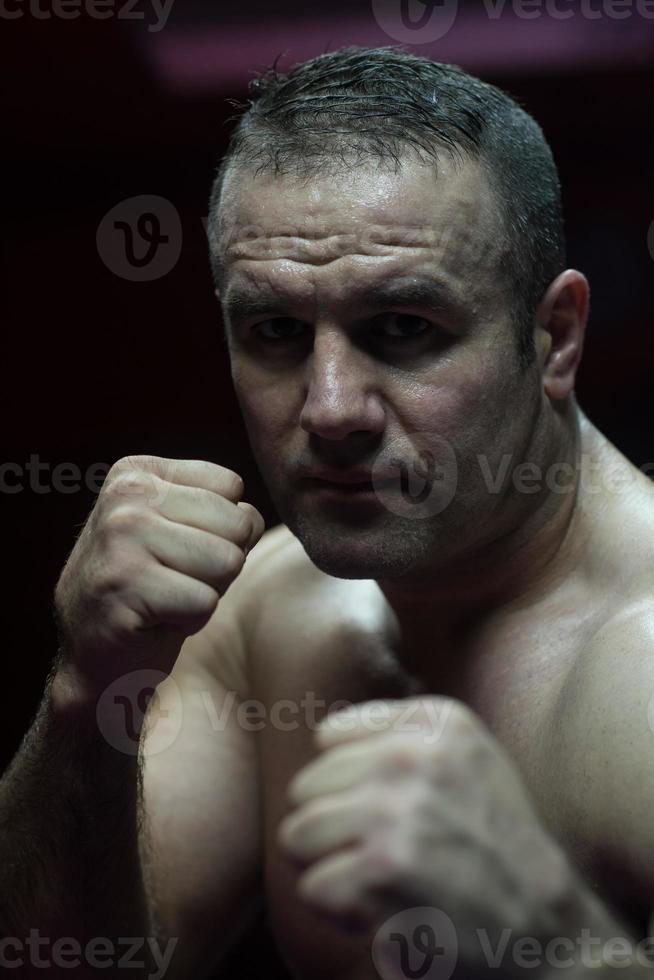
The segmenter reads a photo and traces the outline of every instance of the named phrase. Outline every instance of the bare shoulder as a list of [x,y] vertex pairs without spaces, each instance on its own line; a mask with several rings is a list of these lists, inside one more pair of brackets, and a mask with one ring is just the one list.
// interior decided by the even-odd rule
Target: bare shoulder
[[654,483],[605,440],[600,456],[604,481],[601,505],[593,511],[595,540],[599,543],[594,553],[586,605],[597,608],[596,629],[574,658],[563,692],[563,700],[570,723],[587,733],[589,739],[599,746],[602,742],[600,731],[617,738],[626,737],[637,728],[647,729],[647,702],[654,693]]
[[[565,823],[588,844],[592,840],[598,852],[619,854],[626,872],[637,876],[643,860],[654,846],[654,826],[651,820],[651,808],[654,797],[654,592],[622,605],[612,614],[574,661],[563,689],[552,731],[551,757],[556,778],[552,788]],[[654,894],[654,873],[650,883]]]
[[630,718],[624,711],[630,707],[634,708],[638,702],[644,705],[654,694],[654,590],[649,596],[645,595],[622,606],[600,627],[584,650],[580,652],[574,664],[567,682],[577,707],[583,705],[587,720],[600,711],[606,723],[612,715],[618,729],[629,723],[638,722],[632,711]]
[[558,774],[554,793],[561,793],[560,806],[568,812],[569,826],[584,827],[583,835],[594,834],[604,848],[613,848],[620,837],[631,842],[631,859],[635,867],[651,822],[648,817],[654,795],[654,483],[595,430],[595,458],[598,464],[588,490],[592,520],[589,533],[599,545],[593,552],[592,574],[578,614],[591,613],[596,626],[571,661],[552,719],[550,745],[552,769]]
[[574,658],[567,686],[576,702],[582,697],[588,699],[588,710],[595,703],[602,703],[602,691],[615,702],[636,683],[644,681],[643,672],[651,671],[654,684],[654,482],[595,430],[595,468],[585,488],[590,560],[587,566],[587,593],[584,606],[596,609],[595,630]]
[[263,619],[269,624],[272,618],[283,621],[302,612],[321,619],[321,610],[331,617],[336,606],[340,611],[340,618],[344,621],[356,620],[358,624],[373,623],[377,614],[385,605],[381,596],[381,591],[375,582],[366,580],[348,580],[333,577],[323,572],[311,561],[298,538],[283,524],[266,532],[248,557],[243,571],[230,590],[248,629]]
[[205,629],[210,658],[227,633],[230,638],[228,657],[223,652],[220,658],[223,681],[245,699],[251,696],[251,669],[253,657],[267,657],[277,663],[280,658],[290,659],[301,643],[304,652],[337,633],[349,636],[381,636],[387,627],[387,608],[380,589],[374,581],[338,579],[323,573],[310,560],[298,538],[283,524],[267,531],[248,555],[243,569],[219,603],[218,609]]

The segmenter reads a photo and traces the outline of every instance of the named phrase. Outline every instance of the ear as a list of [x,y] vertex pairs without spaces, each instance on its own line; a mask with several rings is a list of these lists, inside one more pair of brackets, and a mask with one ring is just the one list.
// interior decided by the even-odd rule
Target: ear
[[574,389],[576,374],[582,353],[589,306],[589,284],[584,275],[577,270],[569,269],[559,275],[550,285],[542,300],[536,315],[536,323],[544,341],[544,359],[542,371],[544,393],[552,400],[557,401],[566,398]]

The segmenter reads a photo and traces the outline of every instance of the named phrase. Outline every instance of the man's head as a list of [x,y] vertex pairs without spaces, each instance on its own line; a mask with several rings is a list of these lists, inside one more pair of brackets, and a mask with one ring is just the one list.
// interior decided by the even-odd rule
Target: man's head
[[[366,49],[351,47],[317,57],[295,67],[287,76],[273,70],[251,83],[252,95],[248,110],[240,119],[218,171],[211,195],[209,228],[214,235],[225,175],[236,167],[245,181],[252,174],[288,175],[310,180],[314,175],[355,167],[365,160],[392,167],[412,153],[437,165],[444,155],[479,160],[497,205],[497,232],[506,244],[498,274],[505,278],[512,301],[519,352],[524,363],[533,356],[533,316],[547,286],[565,267],[566,262],[559,180],[551,152],[538,124],[507,94],[451,65],[442,64],[393,48]],[[212,240],[212,258],[215,278],[220,279],[220,250],[215,236]]]
[[[565,399],[570,392],[579,351],[584,298],[577,273],[563,272],[558,184],[549,151],[535,123],[501,93],[454,69],[393,51],[349,51],[318,58],[292,72],[287,81],[270,79],[237,131],[214,188],[209,228],[214,268],[224,314],[234,382],[257,460],[279,511],[319,568],[344,577],[392,578],[434,570],[507,532],[534,507],[534,497],[517,499],[510,486],[496,483],[505,453],[513,454],[513,463],[543,461],[548,451],[548,397]],[[330,489],[318,477],[373,478],[378,492]],[[408,475],[429,473],[435,491],[424,500],[407,485]],[[518,175],[506,172],[521,140],[524,144]],[[520,184],[521,210],[509,198]]]

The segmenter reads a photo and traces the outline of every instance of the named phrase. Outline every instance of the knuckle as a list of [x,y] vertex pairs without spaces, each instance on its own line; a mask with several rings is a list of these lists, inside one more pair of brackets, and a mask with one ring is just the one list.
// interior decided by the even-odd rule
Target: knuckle
[[234,518],[233,533],[238,543],[243,545],[248,542],[252,533],[253,525],[252,519],[246,511],[238,507]]
[[209,585],[203,583],[199,583],[195,591],[193,599],[192,610],[193,614],[199,617],[205,617],[212,614],[216,607],[219,597],[217,592]]
[[223,475],[224,491],[225,495],[233,499],[240,499],[244,492],[245,487],[244,482],[241,476],[235,472],[228,469],[223,469]]
[[119,552],[111,556],[102,569],[95,577],[94,592],[98,595],[110,595],[119,593],[124,591],[143,576],[146,570],[143,561],[132,555]]
[[113,480],[124,474],[141,471],[147,464],[147,457],[136,455],[127,455],[120,458],[111,466],[107,475],[107,481]]
[[413,772],[418,769],[422,761],[422,753],[417,744],[407,743],[400,745],[391,745],[386,752],[385,761],[387,767],[396,771]]
[[318,800],[312,800],[304,805],[300,814],[294,816],[291,821],[290,826],[290,831],[296,839],[303,840],[319,828],[321,823],[324,818],[322,801]]
[[243,567],[245,560],[245,556],[243,550],[227,541],[221,564],[221,569],[223,576],[230,580],[236,577]]
[[104,498],[115,499],[119,499],[126,496],[142,496],[151,486],[143,473],[136,470],[129,470],[120,472],[114,476],[109,475],[102,490]]
[[122,604],[116,604],[106,613],[106,620],[107,628],[113,637],[119,641],[125,641],[131,638],[136,631],[141,627],[142,623],[136,612],[127,606]]
[[105,519],[102,526],[104,533],[107,538],[124,535],[132,535],[138,527],[143,525],[145,518],[145,513],[140,509],[132,505],[124,505],[117,507],[108,514]]
[[369,848],[364,856],[366,877],[373,888],[381,890],[394,885],[405,877],[410,866],[407,849],[396,836],[388,836],[382,845]]

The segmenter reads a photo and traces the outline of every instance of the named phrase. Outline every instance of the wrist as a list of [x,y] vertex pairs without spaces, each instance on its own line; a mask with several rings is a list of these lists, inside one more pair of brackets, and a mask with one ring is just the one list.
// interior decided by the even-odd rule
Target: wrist
[[102,690],[98,685],[94,685],[79,670],[67,655],[60,649],[53,664],[49,680],[49,697],[51,706],[56,715],[81,716],[85,715],[94,716]]
[[624,980],[642,976],[638,941],[570,867],[570,889],[566,901],[560,908],[560,919],[556,934],[551,936],[549,943],[544,949],[545,966],[537,976],[542,980],[554,980],[562,975],[578,980],[587,980],[592,977],[598,980],[615,976],[617,971]]
[[47,700],[51,717],[59,724],[70,730],[84,731],[87,737],[93,732],[93,741],[102,741],[111,752],[134,757],[139,757],[142,731],[147,718],[156,718],[156,704],[150,705],[158,685],[168,677],[162,670],[135,666],[130,670],[102,681],[85,675],[73,662],[59,654],[51,673]]

